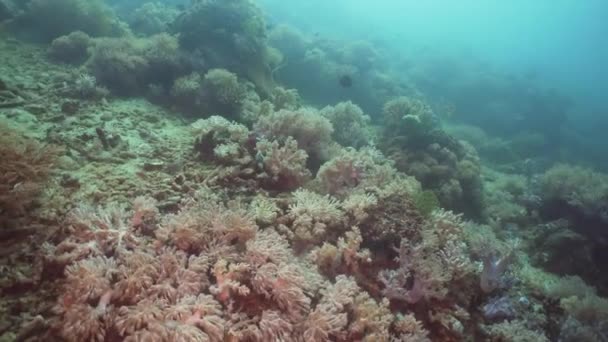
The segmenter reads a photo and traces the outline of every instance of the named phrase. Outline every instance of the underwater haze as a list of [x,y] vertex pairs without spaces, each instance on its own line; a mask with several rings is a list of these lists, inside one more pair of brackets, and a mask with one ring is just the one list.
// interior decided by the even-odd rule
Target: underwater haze
[[606,81],[608,72],[605,62],[608,58],[608,46],[604,43],[608,27],[605,20],[608,4],[600,0],[576,1],[527,1],[523,0],[505,1],[483,1],[479,0],[445,1],[438,0],[420,1],[379,0],[375,1],[354,0],[290,2],[274,0],[260,0],[264,7],[276,21],[286,21],[309,32],[318,32],[331,37],[341,37],[352,40],[362,39],[383,42],[401,56],[416,59],[415,50],[428,48],[434,54],[453,59],[471,59],[491,66],[514,75],[527,75],[556,88],[576,98],[577,105],[586,112],[595,111],[597,115],[608,115],[607,106],[603,99],[607,91]]
[[294,342],[407,341],[608,342],[608,130],[606,17],[608,2],[596,0],[573,1],[305,0],[0,0],[0,341],[125,341]]
[[[391,73],[405,82],[414,82],[425,91],[425,95],[453,102],[465,121],[483,125],[494,134],[504,133],[510,135],[522,130],[521,126],[506,122],[504,117],[523,120],[533,125],[547,125],[552,130],[563,130],[559,144],[566,144],[595,160],[595,166],[608,167],[608,159],[603,152],[608,146],[602,134],[608,127],[608,106],[606,102],[608,69],[604,64],[608,57],[608,46],[604,43],[608,26],[605,21],[608,5],[605,1],[477,1],[473,0],[459,1],[312,1],[293,3],[269,0],[261,1],[272,20],[279,22],[286,21],[320,38],[371,41],[386,53],[384,63],[392,65]],[[526,109],[512,105],[526,97],[534,97],[539,87],[555,96],[534,108]],[[462,93],[462,82],[479,82],[470,92]],[[559,111],[559,123],[552,122],[553,115],[545,115],[546,110]],[[517,82],[517,90],[505,88],[497,82]],[[502,80],[488,84],[481,80],[498,75]],[[418,71],[412,65],[425,68],[423,79],[416,79]],[[499,132],[495,126],[512,125],[508,132]],[[473,119],[466,116],[487,116],[480,119]],[[546,106],[560,107],[547,110]]]

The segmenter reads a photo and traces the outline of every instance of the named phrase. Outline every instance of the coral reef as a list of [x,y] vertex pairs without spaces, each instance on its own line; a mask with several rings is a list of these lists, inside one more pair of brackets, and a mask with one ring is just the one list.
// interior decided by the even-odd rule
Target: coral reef
[[29,211],[33,210],[39,195],[41,194],[50,172],[60,153],[60,149],[53,146],[42,144],[30,138],[26,138],[21,134],[10,128],[4,123],[0,123],[0,129],[2,133],[0,139],[0,155],[2,160],[0,190],[0,225],[3,227],[10,223],[10,220],[24,215]]
[[[450,287],[458,288],[458,283],[466,279],[473,271],[472,264],[466,252],[465,246],[462,242],[462,231],[459,217],[449,212],[435,211],[422,228],[421,234],[422,240],[416,244],[412,244],[403,238],[399,251],[399,266],[397,270],[386,271],[381,273],[381,280],[385,286],[383,293],[387,298],[402,300],[412,304],[422,300],[445,300]],[[407,287],[407,282],[411,282],[411,288]]]
[[324,117],[316,110],[312,108],[301,108],[296,110],[280,110],[269,115],[260,117],[254,126],[254,130],[262,135],[272,139],[279,139],[284,140],[291,136],[297,143],[299,148],[307,152],[309,156],[309,166],[313,169],[328,158],[328,147],[331,145],[333,129],[331,122]]
[[95,45],[91,53],[91,57],[87,63],[87,67],[92,75],[103,85],[107,87],[117,95],[122,96],[138,94],[144,94],[151,86],[170,87],[174,79],[183,74],[189,69],[188,63],[184,63],[178,50],[178,43],[176,38],[165,33],[161,33],[148,38],[104,38],[95,40]]
[[197,73],[193,73],[176,79],[171,89],[171,95],[180,109],[185,112],[196,116],[216,114],[234,118],[238,117],[243,103],[243,99],[247,91],[246,85],[240,83],[236,75],[224,69],[211,69],[203,77]]
[[[47,334],[68,339],[102,340],[110,336],[122,338],[201,339],[213,340],[236,339],[264,340],[288,336],[313,339],[334,337],[346,340],[357,338],[387,339],[393,318],[386,302],[378,303],[362,290],[352,278],[339,275],[334,282],[324,282],[311,265],[297,259],[290,251],[286,240],[270,228],[260,231],[250,216],[235,203],[225,205],[215,201],[212,193],[203,192],[183,207],[179,213],[160,219],[151,201],[142,198],[131,213],[117,206],[94,210],[85,207],[74,210],[67,225],[71,236],[56,246],[46,245],[45,267],[65,269],[66,281],[54,310],[57,316]],[[400,332],[426,336],[426,331],[419,327],[400,328]],[[312,297],[319,298],[313,305]]]
[[[306,99],[317,106],[322,107],[356,99],[356,104],[362,108],[365,113],[374,113],[379,112],[386,101],[401,94],[410,92],[399,81],[387,73],[391,62],[383,59],[377,48],[367,41],[361,41],[353,42],[306,34],[291,26],[285,25],[276,25],[269,33],[269,41],[271,45],[279,49],[284,56],[282,63],[273,72],[275,78],[290,87],[296,88]],[[347,74],[354,82],[353,87],[341,89],[339,79]]]
[[146,2],[139,7],[129,16],[127,21],[132,31],[138,34],[146,36],[167,32],[171,24],[179,16],[179,11],[172,6],[165,5],[161,2]]
[[553,167],[545,172],[540,179],[541,194],[544,202],[558,202],[579,210],[590,215],[603,216],[602,212],[607,209],[608,193],[608,177],[605,175],[586,168],[562,164]]
[[89,57],[88,49],[91,47],[92,43],[90,36],[82,31],[76,31],[64,36],[58,37],[52,41],[48,51],[49,57],[56,61],[66,63],[79,65],[86,61]]
[[305,184],[311,177],[311,173],[306,167],[306,163],[308,156],[304,150],[299,149],[296,141],[289,136],[282,144],[275,140],[271,142],[263,139],[256,143],[256,158],[264,172],[257,177],[262,180],[263,186],[267,188],[282,190],[282,191],[293,190]]
[[207,119],[201,119],[192,124],[196,136],[195,149],[199,157],[204,160],[213,161],[225,164],[247,165],[251,161],[246,144],[249,139],[249,132],[247,127],[237,123],[231,122],[220,116],[213,116]]
[[337,104],[336,106],[328,106],[321,110],[321,114],[329,120],[335,128],[340,128],[334,130],[333,135],[334,140],[343,146],[349,146],[357,148],[370,144],[373,140],[370,126],[370,118],[356,105],[349,101]]
[[[565,121],[558,97],[533,89],[525,97],[514,82],[491,73],[439,83],[427,74],[427,63],[401,56],[382,42],[335,40],[321,32],[308,35],[281,24],[248,0],[202,0],[177,8],[168,3],[137,1],[30,0],[21,2],[0,0],[0,20],[10,31],[0,37],[0,150],[3,160],[0,170],[0,340],[113,341],[605,341],[608,329],[607,224],[608,176],[591,168],[555,163],[556,128]],[[473,113],[461,120],[462,108],[485,108],[492,121],[500,113],[480,103],[504,104],[481,85],[524,102],[507,106],[514,116],[503,118],[505,135]],[[473,89],[487,95],[477,106],[452,99]],[[447,57],[440,62],[450,76],[460,74]],[[46,45],[23,42],[27,35]],[[531,120],[532,109],[539,110],[539,120]],[[114,11],[131,25],[127,30]],[[516,120],[528,118],[529,128]],[[544,128],[541,120],[555,120]]]
[[251,0],[238,0],[225,2],[213,1],[201,1],[196,3],[179,16],[172,27],[175,33],[179,33],[180,46],[189,51],[195,51],[203,57],[212,68],[226,68],[251,81],[261,93],[269,95],[274,87],[274,83],[271,73],[272,51],[266,42],[266,28],[261,10]]
[[107,36],[117,36],[125,34],[127,31],[122,23],[117,18],[112,10],[102,0],[31,0],[26,3],[24,11],[14,19],[9,27],[19,35],[37,41],[49,42],[58,37],[69,34],[75,31],[82,31],[94,37]]
[[387,154],[396,161],[397,168],[408,174],[415,176],[425,187],[434,191],[444,207],[466,213],[470,217],[481,217],[483,213],[483,195],[479,161],[477,154],[473,147],[465,143],[458,141],[449,135],[442,129],[436,116],[428,105],[421,100],[403,97],[399,97],[386,103],[383,112],[384,116],[382,138],[382,145]]

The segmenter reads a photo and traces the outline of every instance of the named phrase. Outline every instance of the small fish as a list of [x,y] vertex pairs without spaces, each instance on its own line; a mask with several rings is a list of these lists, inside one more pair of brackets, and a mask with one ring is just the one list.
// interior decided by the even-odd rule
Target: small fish
[[353,81],[351,77],[352,76],[346,75],[342,75],[339,80],[339,84],[344,88],[349,88],[353,85]]

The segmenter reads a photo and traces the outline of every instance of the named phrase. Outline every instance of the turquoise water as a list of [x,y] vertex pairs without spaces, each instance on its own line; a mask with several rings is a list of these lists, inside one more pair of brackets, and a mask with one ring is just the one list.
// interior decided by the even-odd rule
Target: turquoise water
[[[531,126],[549,126],[551,130],[564,129],[563,134],[559,137],[560,143],[572,146],[583,145],[576,154],[588,154],[587,161],[603,168],[608,164],[601,152],[607,147],[601,137],[608,124],[608,109],[605,103],[608,51],[605,41],[607,4],[602,1],[395,1],[310,1],[299,3],[266,0],[261,2],[274,21],[281,22],[286,21],[309,33],[314,33],[325,39],[368,40],[382,48],[382,63],[390,66],[390,75],[424,88],[425,95],[455,104],[457,113],[463,121],[482,125],[494,134],[510,135],[526,129],[526,122]],[[502,131],[495,126],[513,126],[507,131]],[[523,120],[522,124],[513,124],[517,120]]]
[[608,49],[604,42],[606,30],[605,15],[608,5],[602,1],[478,1],[474,0],[456,1],[400,1],[382,0],[370,2],[366,1],[309,1],[302,3],[262,0],[263,7],[278,21],[287,21],[309,32],[321,32],[329,37],[342,37],[348,39],[365,39],[381,41],[395,51],[394,59],[409,57],[415,60],[417,49],[427,49],[439,57],[460,60],[460,64],[470,59],[513,75],[532,75],[541,82],[577,98],[577,103],[586,110],[607,111],[601,98],[606,91],[604,80],[608,73],[605,63],[608,57]]

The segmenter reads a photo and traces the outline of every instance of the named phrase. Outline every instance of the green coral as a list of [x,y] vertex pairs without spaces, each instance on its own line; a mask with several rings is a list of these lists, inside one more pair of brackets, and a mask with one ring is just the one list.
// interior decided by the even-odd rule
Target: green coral
[[414,204],[416,208],[423,217],[429,217],[432,212],[439,208],[440,208],[440,204],[439,200],[433,191],[425,190],[414,194],[413,199]]
[[542,197],[548,201],[563,201],[575,207],[582,208],[589,210],[599,211],[608,200],[608,175],[596,172],[587,168],[565,164],[559,164],[546,171],[540,178],[540,184]]

